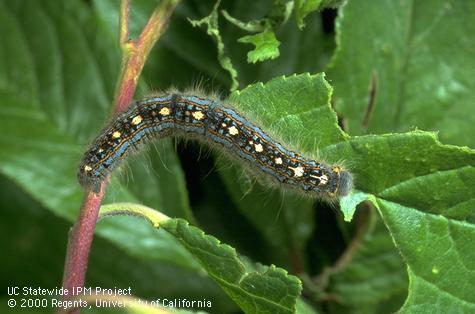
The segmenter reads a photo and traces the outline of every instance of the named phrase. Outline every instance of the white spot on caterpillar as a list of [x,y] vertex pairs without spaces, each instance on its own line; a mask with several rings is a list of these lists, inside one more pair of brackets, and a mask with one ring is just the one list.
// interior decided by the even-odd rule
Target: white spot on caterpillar
[[231,126],[228,130],[230,135],[235,135],[239,134],[239,133],[238,129],[234,126]]
[[[189,133],[203,137],[221,146],[258,170],[265,170],[264,174],[276,183],[285,182],[284,188],[296,188],[307,194],[311,193],[326,199],[340,197],[348,194],[352,188],[352,175],[338,165],[328,165],[316,160],[307,159],[297,151],[286,149],[284,143],[270,137],[259,125],[255,125],[237,110],[226,110],[226,105],[212,99],[206,100],[210,103],[216,103],[217,107],[205,105],[206,102],[196,101],[196,96],[174,94],[148,98],[137,102],[110,123],[94,142],[92,147],[85,153],[78,172],[79,183],[87,190],[98,191],[102,182],[129,155],[128,151],[133,151],[134,143],[139,140],[147,141],[155,137],[146,135],[156,135],[161,138],[173,134],[172,130],[179,127]],[[177,97],[183,97],[186,101],[186,106],[175,109],[174,104]],[[308,185],[307,176],[314,185],[317,181],[319,185],[316,189]],[[208,126],[202,124],[211,117],[215,117]],[[194,121],[194,125],[190,126],[186,122]],[[119,141],[128,145],[116,145]],[[177,121],[186,117],[185,121]],[[209,126],[211,132],[206,132]]]
[[325,185],[328,181],[328,177],[327,176],[323,174],[319,179],[320,179],[320,183],[321,185]]
[[196,111],[192,113],[193,118],[195,118],[197,120],[201,120],[206,116],[200,111]]
[[304,168],[301,166],[297,166],[299,167],[287,167],[290,169],[294,171],[294,177],[299,177],[303,176],[304,172]]
[[318,183],[321,185],[325,185],[328,181],[328,176],[327,176],[324,174],[321,176],[310,175],[310,177],[317,179],[321,182]]
[[239,131],[234,125],[228,129],[229,133],[229,134],[234,135],[238,135],[239,133]]
[[164,107],[160,109],[159,113],[164,116],[166,116],[170,115],[170,111],[171,112],[169,108],[168,107]]
[[134,117],[131,122],[133,126],[134,125],[137,125],[141,123],[143,119],[142,118],[140,115],[138,115]]
[[120,138],[121,134],[119,131],[115,131],[112,135],[113,138]]

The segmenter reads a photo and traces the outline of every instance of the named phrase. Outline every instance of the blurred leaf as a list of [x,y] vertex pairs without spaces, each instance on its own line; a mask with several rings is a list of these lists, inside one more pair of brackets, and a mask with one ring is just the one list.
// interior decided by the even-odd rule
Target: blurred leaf
[[408,283],[406,270],[402,259],[377,212],[372,208],[362,208],[356,220],[358,231],[349,244],[345,252],[332,268],[327,268],[319,278],[323,285],[328,283],[325,293],[338,301],[330,303],[331,312],[338,313],[394,313],[400,308],[407,296]]
[[[193,27],[187,19],[196,14],[193,10],[191,2],[182,2],[176,9],[168,29],[153,49],[144,69],[143,75],[146,84],[150,84],[152,90],[166,89],[172,86],[183,88],[197,82],[189,80],[202,80],[204,75],[209,76],[223,83],[229,84],[228,74],[222,70],[215,55],[210,53],[210,46],[214,45],[213,41],[202,31]],[[109,37],[114,39],[118,37],[119,7],[116,0],[93,1],[94,7],[94,12],[103,25]],[[147,21],[149,15],[157,2],[153,0],[144,0],[133,3],[130,21],[132,34],[137,34]],[[169,74],[173,71],[173,75]]]
[[[43,286],[54,287],[61,281],[62,271],[66,249],[67,239],[64,235],[68,233],[69,225],[64,220],[57,217],[50,212],[45,210],[34,200],[25,196],[23,192],[17,189],[16,185],[0,174],[0,211],[1,215],[0,224],[0,245],[3,255],[0,271],[0,287],[5,289],[2,295],[6,295],[6,287],[15,286]],[[46,250],[44,243],[49,243]]]
[[244,22],[231,16],[226,10],[222,11],[224,17],[230,22],[236,26],[248,32],[272,32],[277,29],[281,26],[285,24],[289,18],[294,7],[294,0],[274,0],[264,18],[252,20],[248,22]]
[[[5,296],[8,286],[53,288],[58,286],[61,281],[67,241],[66,235],[70,226],[68,222],[43,208],[4,176],[0,176],[0,211],[2,215],[0,222],[0,246],[4,255],[0,272],[0,285],[4,290]],[[133,257],[101,237],[96,237],[92,248],[88,270],[88,285],[106,287],[131,287],[134,295],[153,300],[159,296],[163,298],[190,298],[196,300],[209,299],[216,310],[229,311],[237,307],[226,296],[212,280],[203,280],[203,273],[197,273],[163,261],[148,261],[143,258]],[[127,217],[122,218],[129,224],[140,224],[156,233],[147,223]],[[6,301],[0,305],[0,313],[11,313],[7,310]],[[167,232],[160,230],[165,236],[171,237]],[[51,308],[47,308],[45,313],[52,313]],[[156,284],[164,281],[168,284]],[[93,312],[104,313],[98,310]],[[1,309],[4,304],[5,310]],[[25,312],[24,308],[19,310]]]
[[[187,1],[180,3],[167,31],[152,52],[144,71],[144,76],[153,89],[167,89],[170,85],[179,87],[182,91],[198,83],[199,87],[227,94],[229,90],[230,81],[227,76],[226,72],[221,69],[211,47],[215,45],[208,35],[199,29],[193,28],[187,18],[197,19],[210,12],[210,3],[201,1]],[[237,42],[238,38],[242,37],[242,31],[228,23],[222,23],[220,33],[234,67],[238,72],[241,86],[258,81],[267,81],[274,77],[282,75],[289,75],[300,72],[319,72],[324,68],[334,49],[334,39],[322,32],[322,22],[319,15],[313,15],[306,19],[307,26],[301,31],[297,29],[293,23],[285,23],[279,30],[279,38],[281,42],[279,47],[280,57],[266,62],[249,65],[243,56],[247,53],[247,47]],[[117,38],[118,16],[118,7],[115,0],[93,1],[94,9],[112,38]],[[252,20],[256,15],[263,16],[268,13],[269,7],[265,2],[249,2],[245,1],[231,2],[225,1],[220,4],[234,15],[239,16],[244,20]],[[137,30],[145,24],[151,9],[155,4],[156,0],[144,0],[133,4],[132,17],[132,28]]]
[[[427,130],[438,130],[442,141],[455,144],[475,146],[475,137],[466,135],[475,133],[475,116],[473,108],[475,83],[473,75],[475,47],[472,34],[475,33],[475,24],[467,21],[475,20],[475,2],[439,0],[431,1],[361,1],[355,0],[342,7],[337,23],[337,39],[338,47],[328,71],[328,75],[335,87],[335,105],[337,110],[346,120],[350,134],[381,133],[392,131],[406,131],[415,127]],[[374,101],[371,101],[371,89],[374,93]]]
[[[75,219],[81,202],[82,192],[76,180],[76,168],[83,150],[84,138],[96,133],[106,115],[109,92],[105,90],[107,75],[99,71],[98,65],[104,60],[115,60],[115,67],[119,67],[118,51],[109,48],[114,46],[112,38],[105,36],[88,8],[80,1],[69,1],[55,6],[48,1],[19,1],[0,4],[0,33],[9,35],[4,38],[5,45],[0,45],[0,58],[1,62],[0,83],[0,171],[26,191],[28,195],[59,216],[71,221]],[[131,225],[127,220],[115,220],[98,225],[98,233],[124,249],[129,254],[157,261],[166,261],[199,272],[200,268],[187,252],[177,245],[173,238],[156,232],[145,224]],[[175,184],[161,185],[162,195],[178,195],[183,199],[165,203],[177,208],[168,208],[168,212],[183,216],[188,212],[183,177],[177,156],[167,158],[167,171],[174,170]],[[107,200],[136,200],[133,194],[113,180]],[[98,33],[104,35],[101,40],[110,44],[107,52],[94,45]],[[91,45],[101,53],[91,55]],[[44,84],[43,79],[51,80],[50,85]],[[107,58],[99,60],[102,54],[107,54]],[[152,184],[148,189],[160,189]],[[169,144],[169,151],[173,152],[173,145]],[[161,248],[159,254],[152,248]],[[44,42],[49,43],[46,51]],[[55,105],[63,108],[57,111]],[[25,38],[35,38],[32,42]]]
[[296,3],[296,14],[297,24],[300,29],[304,28],[305,26],[304,20],[306,16],[310,13],[319,9],[322,3],[322,0],[297,0]]
[[313,308],[304,301],[302,299],[298,299],[297,302],[296,309],[296,313],[299,314],[318,314],[319,312]]
[[304,20],[308,14],[312,13],[312,12],[321,10],[325,8],[336,8],[347,0],[296,0],[295,9],[296,18],[298,27],[302,29],[306,26]]

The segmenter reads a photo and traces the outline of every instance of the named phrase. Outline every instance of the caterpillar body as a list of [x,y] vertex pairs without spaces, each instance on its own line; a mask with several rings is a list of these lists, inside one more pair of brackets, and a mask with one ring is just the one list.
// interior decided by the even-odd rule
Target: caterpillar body
[[135,102],[124,112],[115,117],[101,132],[84,155],[78,171],[78,180],[85,189],[97,192],[102,182],[121,162],[130,152],[148,139],[157,139],[172,135],[189,134],[217,144],[233,156],[237,157],[275,183],[315,196],[330,199],[348,194],[352,187],[352,175],[337,165],[328,165],[323,162],[308,158],[286,147],[273,138],[235,109],[224,105],[221,101],[195,95],[172,93],[165,95],[150,97]]

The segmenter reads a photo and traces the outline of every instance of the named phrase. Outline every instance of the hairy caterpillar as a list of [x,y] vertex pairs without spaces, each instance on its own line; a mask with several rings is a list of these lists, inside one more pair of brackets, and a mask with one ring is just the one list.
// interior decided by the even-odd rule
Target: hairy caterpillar
[[148,139],[162,138],[170,135],[189,134],[217,144],[261,173],[275,183],[309,194],[328,199],[347,195],[352,187],[352,175],[337,165],[331,166],[319,161],[304,157],[300,154],[285,147],[234,109],[223,105],[221,101],[188,94],[173,93],[147,98],[134,102],[128,110],[115,117],[102,131],[85,154],[79,168],[78,177],[80,184],[85,188],[98,192],[101,183],[133,149]]

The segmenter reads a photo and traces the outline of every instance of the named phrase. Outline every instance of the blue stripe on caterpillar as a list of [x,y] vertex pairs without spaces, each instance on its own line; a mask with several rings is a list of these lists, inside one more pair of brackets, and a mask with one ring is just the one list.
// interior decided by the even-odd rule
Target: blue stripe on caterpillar
[[225,106],[221,101],[197,96],[174,93],[172,94],[147,98],[133,103],[128,110],[115,117],[102,131],[84,155],[78,173],[79,182],[84,188],[97,192],[102,182],[122,161],[135,148],[140,147],[143,142],[150,139],[157,139],[172,135],[188,134],[218,145],[231,155],[243,161],[250,167],[257,170],[274,183],[315,196],[330,199],[347,195],[352,188],[352,175],[337,165],[328,165],[320,161],[305,157],[300,154],[285,147],[233,108]]

